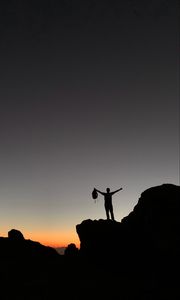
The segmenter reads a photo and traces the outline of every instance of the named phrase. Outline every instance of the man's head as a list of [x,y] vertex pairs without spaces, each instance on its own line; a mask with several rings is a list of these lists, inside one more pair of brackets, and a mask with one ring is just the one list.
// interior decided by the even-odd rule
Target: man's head
[[110,188],[106,188],[107,193],[109,193],[110,192]]

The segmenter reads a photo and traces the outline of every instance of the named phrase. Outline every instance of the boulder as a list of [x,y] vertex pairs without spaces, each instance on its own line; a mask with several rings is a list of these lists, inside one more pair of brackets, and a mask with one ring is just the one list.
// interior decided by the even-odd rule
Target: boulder
[[24,236],[23,235],[19,230],[13,229],[9,231],[8,234],[8,238],[12,240],[20,241],[24,240]]

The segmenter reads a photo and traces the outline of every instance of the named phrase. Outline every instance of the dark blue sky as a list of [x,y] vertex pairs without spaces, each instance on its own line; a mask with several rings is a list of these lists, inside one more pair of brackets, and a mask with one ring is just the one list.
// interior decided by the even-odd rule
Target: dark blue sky
[[179,128],[178,35],[178,8],[177,1],[102,1],[67,1],[58,1],[1,1],[1,46],[1,64],[0,77],[1,81],[0,136],[1,145],[0,150],[0,199],[1,207],[0,226],[2,235],[6,235],[8,230],[13,227],[22,230],[27,237],[51,244],[65,244],[71,241],[77,241],[75,225],[87,218],[96,219],[105,218],[102,198],[95,205],[90,195],[94,186],[103,190],[107,187],[116,189],[122,186],[124,190],[114,197],[115,218],[119,221],[132,210],[142,192],[148,187],[168,182],[179,184]]

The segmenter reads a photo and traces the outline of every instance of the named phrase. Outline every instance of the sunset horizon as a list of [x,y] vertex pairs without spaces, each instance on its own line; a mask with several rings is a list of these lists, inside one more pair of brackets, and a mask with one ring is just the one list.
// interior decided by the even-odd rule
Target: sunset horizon
[[[76,225],[80,224],[82,222],[86,219],[86,220],[91,219],[89,218],[83,218],[83,215],[82,217],[77,224],[73,225],[75,226],[67,230],[58,230],[55,228],[53,228],[53,231],[50,227],[47,231],[42,229],[41,231],[37,230],[32,231],[31,229],[29,230],[26,229],[25,226],[19,226],[15,225],[15,223],[10,226],[12,227],[6,226],[2,227],[1,229],[1,233],[0,237],[4,237],[7,238],[8,236],[8,232],[13,229],[15,229],[21,232],[26,240],[32,240],[32,241],[40,243],[45,246],[55,248],[60,248],[64,249],[70,244],[74,243],[79,250],[80,248],[80,241],[78,235],[76,231]],[[91,218],[93,220],[106,220],[105,213],[103,207],[103,202],[105,202],[101,199],[92,200],[92,205],[94,201],[95,201],[94,205],[98,200],[100,207],[101,205],[102,215],[98,219],[96,218]],[[127,212],[127,214],[123,215],[121,219],[117,219],[114,221],[118,222],[121,222],[124,217],[126,217],[133,211],[134,207],[132,207],[130,211]],[[164,182],[160,184],[160,186],[165,184],[172,185],[176,186],[178,184],[168,182]],[[134,205],[136,205],[141,195],[146,189],[144,189],[144,191],[143,189],[134,203]],[[149,189],[156,186],[150,186],[146,188]],[[115,215],[117,215],[117,213],[115,210]]]

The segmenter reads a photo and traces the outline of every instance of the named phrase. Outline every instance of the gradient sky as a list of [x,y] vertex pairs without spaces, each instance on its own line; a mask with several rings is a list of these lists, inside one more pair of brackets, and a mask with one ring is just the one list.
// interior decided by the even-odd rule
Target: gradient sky
[[95,204],[90,194],[94,187],[104,191],[109,186],[112,190],[123,186],[123,190],[113,198],[115,217],[118,222],[131,211],[143,191],[151,186],[167,183],[179,184],[179,120],[178,31],[178,1],[167,0],[141,1],[95,0],[33,1],[4,1],[0,2],[0,132],[0,236],[7,236],[7,232],[13,228],[21,230],[25,237],[48,245],[62,246],[72,242],[78,244],[78,238],[75,229],[75,225],[86,219],[105,219],[105,214],[102,195]]

